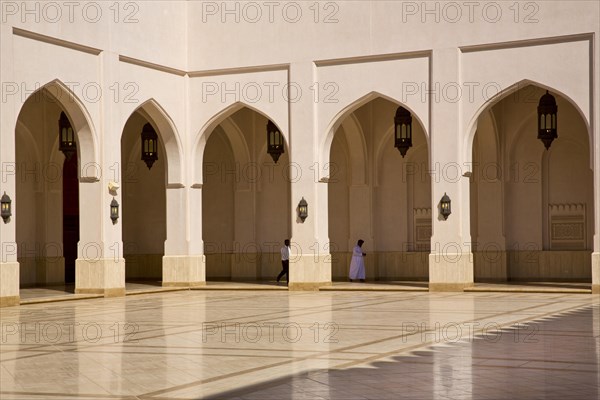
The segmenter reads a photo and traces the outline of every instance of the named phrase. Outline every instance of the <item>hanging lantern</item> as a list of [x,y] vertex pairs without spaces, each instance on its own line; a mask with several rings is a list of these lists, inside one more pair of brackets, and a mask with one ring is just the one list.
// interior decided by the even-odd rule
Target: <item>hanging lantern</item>
[[141,158],[146,164],[149,170],[152,166],[158,158],[158,136],[156,132],[150,123],[146,123],[143,128],[141,135]]
[[302,198],[298,205],[298,215],[300,219],[304,222],[308,215],[308,205],[306,200],[305,200],[303,196]]
[[406,154],[409,148],[412,147],[412,117],[410,112],[403,107],[399,107],[396,112],[394,120],[395,128],[395,146],[400,152],[403,158]]
[[445,221],[448,217],[451,213],[451,201],[449,197],[445,192],[440,202],[440,211]]
[[65,113],[61,112],[59,120],[59,149],[65,156],[67,160],[70,160],[71,158],[77,151],[74,132],[69,120]]
[[114,225],[117,221],[119,217],[119,204],[116,199],[113,198],[113,199],[110,204],[110,217]]
[[538,137],[544,144],[547,151],[551,145],[552,141],[558,137],[557,132],[557,106],[555,98],[547,91],[540,99],[539,104],[537,109],[538,113]]
[[273,122],[269,120],[267,124],[267,152],[272,158],[275,163],[277,163],[280,155],[284,153],[284,142],[283,137],[280,131],[277,127]]
[[9,196],[8,196],[5,191],[4,193],[0,200],[0,215],[5,223],[7,223],[12,215],[11,206],[11,202],[12,202]]

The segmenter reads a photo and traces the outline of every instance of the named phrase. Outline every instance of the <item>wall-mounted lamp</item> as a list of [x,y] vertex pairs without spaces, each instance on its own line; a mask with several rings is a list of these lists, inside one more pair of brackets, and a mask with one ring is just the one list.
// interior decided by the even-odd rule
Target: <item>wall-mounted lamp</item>
[[119,217],[119,203],[113,198],[110,205],[110,217],[113,222],[113,224],[116,224]]
[[449,197],[448,197],[446,193],[445,192],[440,202],[440,211],[445,221],[451,213],[451,201]]
[[300,219],[304,222],[308,215],[308,205],[303,196],[298,205],[298,215]]
[[11,202],[12,202],[9,196],[8,196],[5,191],[4,193],[0,200],[1,211],[0,214],[5,224],[9,221],[12,214],[11,209]]

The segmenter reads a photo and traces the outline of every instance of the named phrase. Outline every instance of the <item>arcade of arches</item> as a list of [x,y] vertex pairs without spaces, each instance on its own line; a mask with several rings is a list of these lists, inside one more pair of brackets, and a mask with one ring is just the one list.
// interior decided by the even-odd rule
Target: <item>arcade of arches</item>
[[[584,119],[569,101],[557,94],[559,137],[547,151],[537,137],[536,105],[544,90],[532,84],[490,104],[479,116],[472,144],[473,171],[470,175],[470,223],[475,281],[590,281],[594,206],[589,137]],[[400,104],[379,97],[348,112],[337,122],[330,151],[331,175],[328,182],[328,213],[332,279],[345,280],[352,248],[358,237],[365,240],[368,280],[427,280],[433,218],[440,218],[430,191],[440,177],[432,173],[427,134],[417,118],[413,118],[413,145],[404,159],[393,146],[393,115]],[[293,146],[288,145],[276,165],[266,153],[265,132],[268,117],[245,106],[222,118],[209,135],[203,152],[202,235],[206,263],[205,280],[273,280],[280,268],[279,249],[284,238],[292,237],[293,201],[291,197]],[[16,208],[19,279],[21,287],[76,283],[75,260],[78,256],[77,241],[85,228],[79,214],[83,204],[79,192],[84,182],[78,182],[80,151],[67,161],[58,148],[57,122],[64,108],[48,92],[46,96],[33,96],[23,105],[15,128],[17,177]],[[121,143],[122,236],[126,279],[162,281],[164,248],[167,234],[167,155],[159,125],[141,107],[132,114],[124,125]],[[150,170],[140,158],[140,132],[148,122],[159,134],[158,159]]]

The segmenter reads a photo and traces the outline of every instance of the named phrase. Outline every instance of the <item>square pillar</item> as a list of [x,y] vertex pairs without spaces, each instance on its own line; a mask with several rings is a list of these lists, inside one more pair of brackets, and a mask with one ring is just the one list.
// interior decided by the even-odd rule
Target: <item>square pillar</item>
[[167,189],[167,239],[165,243],[165,253],[163,257],[162,274],[162,285],[166,287],[189,287],[206,285],[206,259],[203,253],[202,232],[202,184],[193,185],[189,190],[179,184],[168,184]]
[[[291,166],[299,172],[291,182],[292,235],[291,242],[292,255],[290,259],[289,276],[290,280],[289,285],[289,290],[318,290],[319,286],[331,285],[331,259],[328,232],[328,192],[327,183],[315,181],[313,172],[315,163],[318,159],[319,136],[325,133],[317,131],[315,121],[315,107],[312,96],[303,96],[290,104],[290,126],[288,140],[290,144],[290,158]],[[290,81],[294,82],[306,91],[314,84],[314,64],[308,63],[295,63],[290,66]],[[303,222],[298,216],[298,204],[303,197],[308,202],[308,216]]]
[[[474,285],[473,257],[471,249],[470,226],[470,193],[469,174],[465,171],[460,148],[464,134],[460,119],[460,102],[446,100],[442,94],[434,91],[449,84],[460,82],[459,63],[460,49],[443,49],[434,51],[431,58],[432,66],[432,81],[440,84],[433,87],[430,96],[432,115],[430,133],[431,155],[432,197],[432,209],[433,231],[429,261],[429,291],[460,291]],[[451,198],[451,215],[445,220],[440,213],[440,201],[445,193]]]

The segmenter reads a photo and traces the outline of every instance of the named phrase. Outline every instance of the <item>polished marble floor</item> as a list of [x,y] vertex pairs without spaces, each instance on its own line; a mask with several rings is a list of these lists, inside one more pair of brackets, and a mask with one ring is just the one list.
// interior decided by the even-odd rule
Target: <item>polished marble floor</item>
[[600,295],[569,293],[442,293],[378,291],[335,291],[319,292],[191,290],[29,305],[0,309],[1,335],[0,350],[0,399],[188,399],[211,398],[272,399],[599,399],[600,378]]

